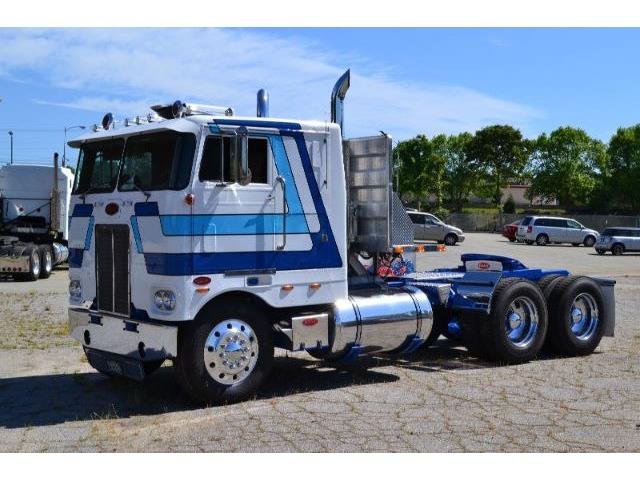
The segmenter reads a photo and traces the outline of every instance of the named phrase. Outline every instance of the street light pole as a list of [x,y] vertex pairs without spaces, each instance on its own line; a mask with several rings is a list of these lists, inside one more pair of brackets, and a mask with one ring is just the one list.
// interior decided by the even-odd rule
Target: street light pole
[[10,137],[10,164],[13,164],[13,131],[9,131],[8,133]]
[[66,156],[67,132],[70,130],[76,128],[83,129],[87,128],[83,125],[78,125],[74,126],[66,127],[64,129],[64,140],[63,151],[62,166],[66,166]]

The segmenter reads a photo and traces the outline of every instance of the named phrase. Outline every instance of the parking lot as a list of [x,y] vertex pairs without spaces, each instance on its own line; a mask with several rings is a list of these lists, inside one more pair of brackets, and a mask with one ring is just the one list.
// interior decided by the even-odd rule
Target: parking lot
[[463,252],[493,253],[517,258],[530,267],[567,268],[575,273],[616,278],[617,337],[604,339],[594,355],[583,358],[543,357],[526,365],[506,366],[481,362],[442,338],[435,346],[401,359],[377,357],[343,371],[325,367],[305,354],[278,354],[273,375],[259,397],[239,404],[208,408],[195,407],[177,387],[169,362],[143,385],[108,378],[91,370],[80,347],[66,336],[67,271],[57,270],[50,279],[32,283],[1,282],[0,331],[0,451],[523,451],[640,451],[640,255],[598,256],[593,249],[558,245],[542,247],[513,244],[497,234],[471,234],[462,245],[448,248],[446,252],[422,254],[418,262],[419,269],[456,265]]

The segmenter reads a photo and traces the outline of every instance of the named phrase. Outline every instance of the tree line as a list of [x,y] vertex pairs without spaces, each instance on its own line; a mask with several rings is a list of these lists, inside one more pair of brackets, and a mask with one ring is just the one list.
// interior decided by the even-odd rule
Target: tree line
[[435,211],[461,211],[472,195],[480,197],[493,206],[504,208],[501,189],[511,183],[524,183],[531,186],[526,194],[529,199],[540,198],[545,201],[557,200],[560,206],[568,211],[579,212],[640,214],[640,124],[629,127],[619,128],[607,144],[588,135],[584,130],[572,127],[562,127],[533,139],[526,139],[518,129],[508,125],[496,125],[485,127],[472,134],[467,132],[455,135],[437,135],[430,138],[423,135],[398,143],[393,153],[396,185],[403,199],[421,208],[428,203]]

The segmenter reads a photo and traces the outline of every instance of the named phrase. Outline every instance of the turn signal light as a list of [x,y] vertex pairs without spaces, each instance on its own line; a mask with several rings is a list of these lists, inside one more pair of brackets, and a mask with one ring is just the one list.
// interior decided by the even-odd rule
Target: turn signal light
[[286,284],[281,287],[282,292],[283,291],[288,292],[293,290],[294,288],[295,287],[291,284]]
[[422,245],[416,245],[415,250],[415,251],[419,253],[423,253],[425,250],[424,246]]
[[445,251],[446,249],[447,248],[443,245],[437,245],[436,250],[439,251]]
[[314,289],[319,289],[321,287],[321,283],[317,282],[316,282],[309,284],[309,288]]

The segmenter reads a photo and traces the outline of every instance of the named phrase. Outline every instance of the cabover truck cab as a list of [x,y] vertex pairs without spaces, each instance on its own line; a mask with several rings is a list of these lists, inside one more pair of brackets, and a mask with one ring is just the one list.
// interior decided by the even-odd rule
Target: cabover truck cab
[[68,220],[71,189],[74,177],[70,169],[58,165],[58,155],[54,154],[53,166],[18,164],[6,165],[0,168],[0,277],[11,277],[16,280],[34,281],[40,278],[48,278],[55,266],[67,260]]
[[336,82],[331,101],[331,122],[270,119],[266,91],[259,91],[256,117],[235,117],[231,108],[176,103],[151,107],[156,113],[116,125],[110,113],[93,132],[68,143],[81,149],[71,203],[69,317],[72,335],[82,343],[90,364],[100,372],[141,380],[170,358],[182,388],[197,400],[209,403],[235,401],[257,391],[271,370],[274,348],[306,352],[328,363],[355,362],[361,355],[376,353],[405,354],[428,345],[444,332],[458,336],[476,356],[512,363],[533,360],[545,341],[561,354],[590,354],[603,336],[614,334],[613,281],[570,276],[566,270],[529,269],[514,259],[476,254],[463,255],[461,266],[429,272],[412,272],[412,255],[442,247],[414,245],[412,224],[401,202],[391,188],[391,138],[386,135],[357,139],[342,139],[342,106],[351,79],[348,71]]

